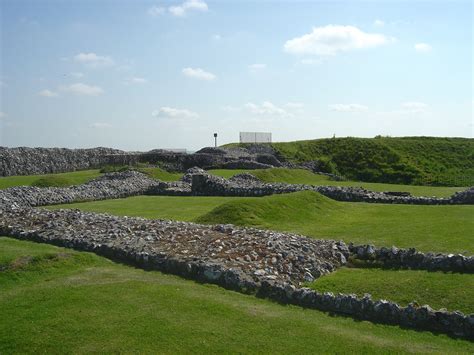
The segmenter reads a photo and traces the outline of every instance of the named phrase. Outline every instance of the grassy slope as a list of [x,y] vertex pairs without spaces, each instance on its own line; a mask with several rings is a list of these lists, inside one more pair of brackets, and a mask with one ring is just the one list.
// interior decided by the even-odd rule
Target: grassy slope
[[473,342],[452,339],[446,336],[357,321],[343,317],[333,317],[321,312],[290,306],[283,306],[264,300],[224,290],[216,286],[200,284],[157,272],[149,272],[114,263],[94,255],[0,237],[0,258],[5,261],[36,253],[36,262],[0,272],[0,306],[2,317],[0,323],[0,353],[29,353],[86,352],[101,352],[220,353],[252,352],[277,353],[353,352],[360,353],[428,353],[474,352]]
[[400,191],[409,192],[415,196],[425,196],[448,197],[456,192],[465,189],[461,187],[443,187],[425,186],[407,185],[350,181],[332,181],[326,176],[313,173],[307,170],[301,169],[272,168],[274,169],[242,170],[230,170],[218,169],[208,171],[212,174],[228,178],[238,173],[244,172],[248,172],[256,176],[266,182],[277,182],[314,185],[347,186],[352,186],[361,187],[375,191]]
[[84,170],[80,171],[64,173],[45,175],[32,175],[22,176],[0,177],[0,189],[16,186],[29,186],[33,183],[39,179],[48,177],[53,176],[63,178],[68,180],[71,185],[77,185],[82,184],[96,177],[100,176],[99,170]]
[[331,238],[360,243],[374,243],[381,246],[415,247],[427,251],[432,250],[446,252],[462,252],[466,254],[474,254],[474,240],[471,236],[474,229],[474,222],[472,218],[474,206],[428,206],[394,205],[336,202],[313,192],[300,192],[295,194],[277,195],[259,198],[203,197],[140,196],[123,199],[100,201],[54,206],[49,208],[77,208],[90,211],[105,212],[122,215],[194,221],[202,223],[229,223],[294,232],[319,238]]
[[453,186],[474,185],[474,139],[463,138],[409,137],[403,138],[348,138],[322,139],[281,143],[273,143],[272,146],[285,158],[294,162],[301,162],[311,160],[318,160],[325,161],[328,172],[337,172],[350,179],[371,182],[379,182],[402,183],[429,185],[437,182],[442,185]]
[[354,293],[362,297],[365,293],[370,293],[374,299],[389,299],[402,305],[406,305],[415,300],[420,304],[428,304],[436,309],[445,308],[452,311],[459,310],[467,314],[474,313],[474,275],[413,270],[385,270],[373,268],[342,268],[313,282],[308,286],[321,292],[329,291],[335,293]]

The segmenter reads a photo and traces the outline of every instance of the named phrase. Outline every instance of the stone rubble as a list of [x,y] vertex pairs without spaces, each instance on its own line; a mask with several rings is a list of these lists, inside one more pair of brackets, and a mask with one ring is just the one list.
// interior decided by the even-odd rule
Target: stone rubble
[[50,243],[78,247],[82,250],[95,251],[103,246],[120,253],[140,255],[159,264],[161,260],[172,259],[181,263],[197,264],[207,269],[220,270],[219,274],[226,270],[233,270],[243,277],[254,282],[256,288],[264,280],[275,280],[299,286],[304,282],[309,282],[336,269],[345,264],[350,252],[344,243],[331,240],[317,240],[293,234],[261,230],[250,228],[237,228],[231,225],[223,225],[209,226],[190,223],[136,218],[118,217],[105,214],[89,213],[78,210],[58,210],[52,211],[28,208],[14,211],[0,211],[0,234]]

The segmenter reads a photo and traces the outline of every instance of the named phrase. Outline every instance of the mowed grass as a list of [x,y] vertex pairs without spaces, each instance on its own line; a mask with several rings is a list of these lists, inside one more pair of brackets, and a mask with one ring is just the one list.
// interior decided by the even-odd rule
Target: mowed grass
[[271,168],[273,169],[241,170],[227,170],[223,169],[211,170],[208,172],[222,177],[229,178],[238,173],[246,172],[250,173],[266,182],[276,182],[298,184],[333,186],[347,186],[362,187],[369,190],[382,192],[385,191],[392,191],[409,192],[415,196],[425,196],[448,197],[455,193],[467,189],[464,187],[444,187],[422,186],[364,182],[352,181],[335,181],[324,175],[316,174],[304,169]]
[[203,214],[211,211],[226,202],[230,202],[237,198],[229,197],[183,197],[161,196],[136,196],[127,198],[77,203],[62,205],[49,206],[50,209],[69,208],[77,208],[84,211],[97,212],[105,212],[120,216],[142,217],[152,219],[168,219],[184,221],[193,221]]
[[[0,237],[0,254],[6,269],[0,273],[0,311],[0,353],[60,353],[65,351],[73,353],[120,353],[124,352],[145,353],[361,353],[474,353],[474,343],[441,335],[360,321],[293,306],[284,306],[254,297],[233,292],[211,285],[201,284],[153,271],[146,271],[115,263],[92,254]],[[36,255],[35,262],[27,264],[27,255]]]
[[320,292],[347,293],[353,293],[361,297],[366,293],[371,294],[373,299],[387,299],[404,306],[411,302],[415,301],[421,305],[427,304],[436,309],[445,308],[451,311],[459,310],[467,314],[474,313],[474,275],[454,273],[432,272],[417,270],[390,270],[374,268],[349,268],[345,267],[338,270],[315,281],[308,286]]
[[3,189],[16,186],[31,186],[35,182],[41,179],[47,179],[52,177],[56,177],[68,182],[69,183],[65,185],[77,185],[85,183],[95,178],[100,176],[99,170],[82,170],[84,171],[79,171],[64,173],[41,175],[14,176],[6,177],[0,177],[0,189]]
[[202,223],[225,223],[294,232],[319,238],[341,239],[347,242],[362,243],[372,243],[378,246],[414,247],[425,251],[448,252],[458,252],[470,255],[474,254],[474,206],[430,206],[357,203],[337,202],[310,190],[291,194],[275,195],[254,199],[242,199],[229,202],[217,207],[212,211],[200,217],[196,221]]
[[156,167],[148,167],[144,168],[138,168],[137,170],[146,174],[155,179],[156,179],[163,181],[176,181],[180,179],[183,175],[184,174],[179,173],[172,173]]
[[312,191],[305,191],[291,194],[277,195],[255,198],[217,197],[138,196],[122,199],[88,202],[64,205],[50,206],[51,209],[66,208],[76,208],[87,211],[112,213],[117,215],[138,216],[149,218],[182,220],[208,224],[227,223],[238,225],[293,232],[317,238],[334,239],[358,243],[370,243],[380,246],[416,247],[421,250],[452,253],[474,254],[474,206],[419,206],[337,202]]

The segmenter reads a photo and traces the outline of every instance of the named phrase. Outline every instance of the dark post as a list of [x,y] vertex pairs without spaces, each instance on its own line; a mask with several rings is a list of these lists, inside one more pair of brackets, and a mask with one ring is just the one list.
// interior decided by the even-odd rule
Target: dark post
[[217,147],[217,133],[214,133],[215,143],[215,147]]

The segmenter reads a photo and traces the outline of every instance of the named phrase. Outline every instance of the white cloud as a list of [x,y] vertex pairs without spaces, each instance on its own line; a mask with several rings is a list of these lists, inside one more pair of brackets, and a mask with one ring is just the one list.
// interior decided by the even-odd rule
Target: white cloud
[[112,58],[108,56],[100,56],[96,54],[91,52],[92,53],[80,53],[75,56],[74,57],[74,61],[84,64],[91,67],[100,67],[111,66],[115,64]]
[[140,84],[144,84],[148,82],[148,80],[144,78],[140,77],[133,77],[128,80],[129,83]]
[[423,113],[427,111],[429,107],[430,106],[425,103],[421,102],[405,102],[401,104],[402,109],[406,112],[413,113]]
[[424,53],[431,52],[432,48],[431,45],[430,45],[426,43],[418,43],[414,45],[415,50],[420,53]]
[[57,97],[59,96],[58,93],[52,91],[47,89],[44,89],[37,94],[40,96],[53,98],[51,97]]
[[70,92],[77,95],[92,96],[96,96],[100,95],[104,93],[103,89],[97,86],[93,86],[82,83],[75,83],[65,87],[60,88],[64,91]]
[[363,32],[359,28],[352,26],[329,25],[322,27],[314,27],[311,33],[289,40],[284,45],[284,50],[289,53],[302,55],[309,54],[319,55],[323,56],[334,55],[340,52],[366,48],[376,47],[388,43],[390,39],[381,34]]
[[182,73],[186,76],[192,78],[209,81],[216,79],[215,75],[209,72],[207,72],[200,68],[192,68],[188,67],[182,69]]
[[225,105],[227,106],[222,106],[221,108],[222,110],[230,113],[233,112],[237,112],[241,110],[239,107],[229,106],[231,105]]
[[112,126],[111,124],[103,122],[96,122],[94,123],[93,123],[89,126],[92,128],[100,129],[111,128]]
[[192,119],[197,118],[200,116],[198,114],[192,111],[185,109],[181,109],[169,107],[162,107],[158,110],[156,110],[152,112],[152,116],[159,118],[180,119]]
[[166,12],[166,8],[165,7],[153,6],[149,8],[148,11],[147,11],[150,16],[156,17],[161,15],[165,13]]
[[303,103],[297,102],[289,102],[284,105],[284,106],[289,109],[292,109],[299,110],[303,109],[304,105]]
[[266,69],[266,64],[260,63],[254,63],[256,64],[252,64],[247,67],[252,71],[257,71],[261,70]]
[[167,9],[171,14],[178,17],[182,17],[186,16],[188,12],[193,11],[200,11],[204,12],[208,10],[208,6],[205,1],[197,0],[188,0],[177,6],[171,6]]
[[345,112],[363,112],[368,111],[368,107],[364,105],[358,104],[333,104],[328,106],[330,111]]
[[213,40],[218,41],[222,39],[221,35],[217,34],[214,34],[212,37]]
[[290,114],[282,108],[277,106],[272,103],[268,101],[265,101],[260,105],[252,103],[251,102],[244,105],[244,108],[251,112],[252,114],[261,115],[283,116],[287,116]]
[[385,22],[379,19],[376,19],[374,22],[374,26],[381,27],[383,27],[385,24]]
[[305,58],[301,60],[300,59],[300,63],[306,65],[317,65],[322,63],[323,62],[321,58],[314,59],[312,58]]
[[83,73],[79,72],[71,72],[69,75],[75,78],[81,78],[85,75]]

